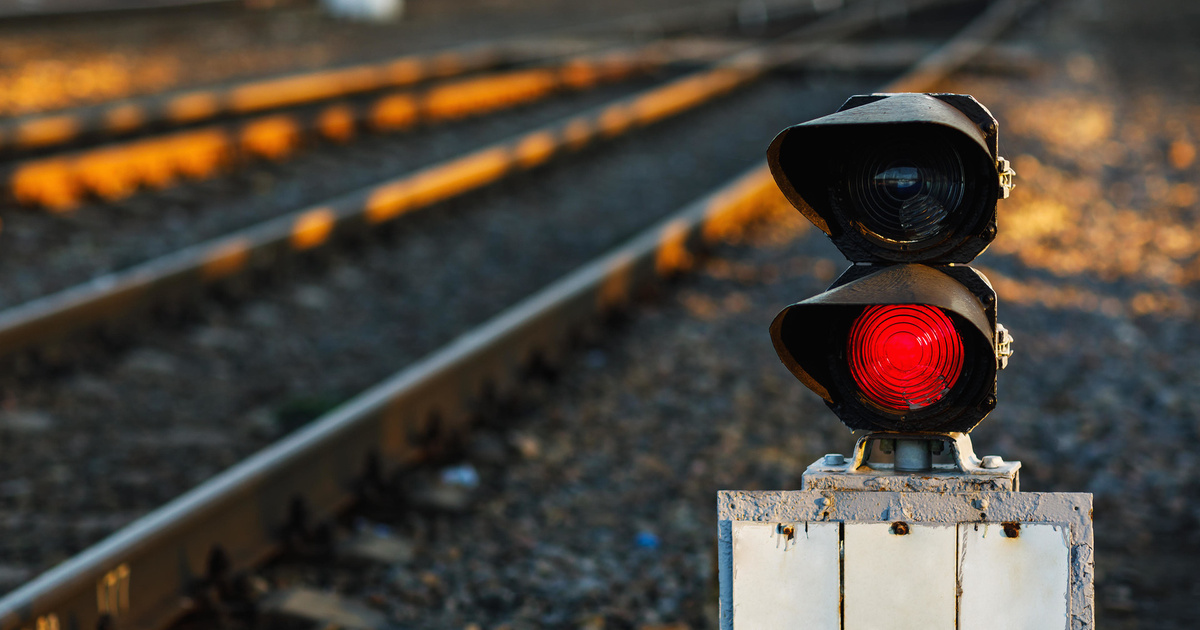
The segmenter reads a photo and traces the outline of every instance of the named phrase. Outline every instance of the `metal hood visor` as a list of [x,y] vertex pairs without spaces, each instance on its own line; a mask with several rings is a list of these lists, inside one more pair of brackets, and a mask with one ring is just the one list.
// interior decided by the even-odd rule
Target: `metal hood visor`
[[[912,262],[934,264],[970,262],[994,240],[996,229],[995,205],[1002,193],[996,151],[996,123],[989,111],[968,95],[903,93],[854,96],[836,113],[784,129],[768,148],[768,164],[778,186],[794,207],[826,234],[848,259],[857,263],[883,263]],[[914,240],[889,238],[869,229],[859,218],[864,215],[864,204],[851,194],[851,187],[867,185],[857,167],[872,156],[897,145],[938,157],[940,162],[956,161],[962,165],[954,169],[961,178],[960,195],[935,234]]]

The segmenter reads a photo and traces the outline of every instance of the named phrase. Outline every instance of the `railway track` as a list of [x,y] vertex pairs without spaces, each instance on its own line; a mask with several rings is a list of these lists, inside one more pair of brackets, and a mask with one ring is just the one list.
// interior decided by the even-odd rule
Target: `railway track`
[[[0,600],[0,625],[4,628],[70,626],[160,627],[184,613],[179,600],[257,563],[278,549],[281,531],[301,529],[343,509],[361,493],[363,479],[389,479],[397,469],[425,460],[436,447],[464,434],[477,402],[509,396],[530,363],[555,364],[572,336],[602,315],[629,304],[645,286],[690,268],[706,246],[735,231],[778,199],[766,169],[758,167],[664,220],[625,223],[632,240],[502,312],[390,378],[136,522]],[[109,318],[123,317],[154,302],[251,267],[257,256],[273,262],[292,250],[310,251],[329,241],[344,225],[370,223],[372,216],[388,219],[491,182],[511,170],[532,166],[581,138],[570,133],[572,121],[587,120],[586,141],[664,118],[712,96],[738,89],[767,73],[771,66],[760,50],[751,50],[639,95],[380,186],[267,223],[214,246],[210,243],[176,258],[168,274],[159,260],[156,274],[134,273],[90,285],[84,300],[41,301],[37,310],[24,305],[25,328],[6,347],[10,352],[74,334]],[[1029,3],[1012,0],[996,3],[947,44],[884,89],[922,89],[954,69],[1004,28]],[[828,19],[821,28],[861,26],[852,12]],[[38,310],[58,313],[58,321],[27,315]],[[101,311],[70,311],[69,307],[82,303]],[[814,54],[820,47],[815,43],[802,54]],[[17,322],[9,310],[0,319]],[[320,302],[310,293],[300,301]]]
[[[734,41],[684,42],[661,40],[648,45],[575,56],[563,61],[441,83],[424,89],[392,92],[369,98],[309,106],[303,111],[265,115],[230,124],[206,126],[14,163],[6,176],[10,193],[18,203],[60,213],[77,209],[87,195],[110,203],[132,196],[140,190],[160,190],[182,181],[196,181],[228,169],[228,164],[257,159],[281,161],[305,146],[323,140],[342,144],[363,133],[395,132],[491,113],[535,102],[569,90],[585,90],[686,64],[694,65],[727,56],[748,44]],[[355,92],[375,91],[384,83],[416,83],[420,77],[443,77],[493,63],[495,59],[541,56],[588,47],[584,42],[552,42],[539,46],[527,43],[516,46],[520,54],[492,47],[461,53],[448,53],[423,60],[407,58],[380,66],[356,68],[252,84],[247,90],[227,90],[224,100],[207,93],[191,93],[168,99],[160,114],[182,111],[187,116],[219,114],[221,104],[238,113],[276,108],[291,104],[326,101]],[[68,131],[76,127],[62,119],[43,119],[14,126],[10,134],[20,143],[51,140],[56,122]],[[144,104],[112,106],[96,116],[105,122],[90,127],[123,130],[124,121],[142,125]],[[800,45],[772,45],[769,66],[801,66],[814,55]],[[881,51],[878,61],[903,66],[916,50]],[[855,55],[855,51],[845,49],[826,54],[831,60]],[[174,105],[194,100],[201,104],[191,109]]]
[[[253,114],[369,93],[573,54],[612,45],[621,39],[636,41],[644,37],[639,33],[654,32],[660,37],[681,32],[692,33],[727,29],[736,11],[727,3],[713,3],[696,8],[662,10],[555,30],[535,36],[515,37],[484,43],[471,43],[436,52],[409,54],[337,67],[231,81],[203,88],[191,88],[124,99],[118,101],[16,117],[0,121],[0,155],[9,156],[206,122],[216,119]],[[764,20],[792,19],[813,13],[813,7],[787,1],[764,4]]]
[[[593,145],[686,112],[765,75],[772,66],[819,53],[822,39],[830,40],[870,25],[875,16],[866,3],[861,5],[803,28],[798,34],[815,39],[788,50],[788,57],[766,55],[766,49],[754,48],[728,56],[699,71],[587,111],[400,176],[392,176],[364,188],[301,207],[268,210],[267,220],[94,279],[0,312],[0,354],[49,347],[50,356],[75,334],[117,320],[164,301],[176,301],[196,290],[265,265],[296,252],[308,252],[338,241],[345,233],[359,233],[403,215],[462,194]],[[145,238],[161,233],[161,224],[151,223]],[[131,227],[125,225],[121,236],[128,239]]]
[[238,82],[230,85],[153,95],[72,110],[10,119],[0,123],[0,150],[13,154],[153,130],[187,125],[231,115],[241,115],[390,88],[404,87],[433,79],[444,78],[536,59],[536,53],[516,41],[483,45],[475,45],[429,55],[406,55],[373,63]]
[[[394,92],[359,102],[338,101],[306,111],[266,115],[231,124],[208,126],[17,163],[8,174],[9,189],[18,202],[60,212],[76,208],[85,193],[110,202],[131,196],[141,188],[162,189],[181,179],[197,180],[211,176],[231,162],[255,158],[280,161],[296,151],[300,144],[319,139],[345,143],[363,131],[390,132],[488,113],[532,102],[568,89],[581,90],[620,80],[659,64],[642,58],[638,50],[577,57],[560,64],[498,73],[437,85],[423,90]],[[350,93],[376,90],[383,82],[416,82],[403,74],[404,60],[379,68],[354,68],[316,77],[308,76],[252,85],[241,100],[237,90],[230,90],[228,102],[246,101],[245,111],[262,110],[296,102],[321,101]],[[468,53],[466,64],[455,61],[460,55],[445,55],[447,61],[430,63],[433,73],[462,70],[492,62],[487,48],[473,60]],[[216,110],[211,95],[191,93],[171,100],[184,102],[199,96],[197,114]],[[418,63],[414,78],[425,72]]]
[[[621,39],[568,38],[561,35],[469,45],[431,54],[412,54],[332,69],[303,72],[123,100],[118,102],[0,121],[0,154],[13,160],[0,168],[0,179],[15,202],[53,212],[73,211],[90,198],[111,204],[144,190],[159,190],[185,182],[208,178],[248,159],[281,160],[320,140],[343,143],[364,132],[393,132],[494,112],[544,99],[566,90],[584,90],[677,66],[708,63],[751,45],[741,40],[660,39],[648,44],[617,43]],[[768,65],[775,68],[815,62],[812,52],[787,44],[771,46]],[[906,59],[924,52],[911,47],[877,51],[865,61],[903,66]],[[829,63],[862,56],[862,51],[842,49],[825,53]],[[720,26],[723,21],[704,13],[693,17],[693,26]],[[806,18],[809,12],[794,10],[783,14],[787,19]],[[123,136],[133,137],[96,146],[97,142]],[[786,20],[768,11],[774,24]]]
[[[329,20],[313,2],[258,10],[230,4],[123,15],[6,20],[0,31],[6,43],[6,67],[0,70],[0,114],[22,116],[69,113],[65,108],[101,105],[114,99],[144,96],[190,86],[218,86],[258,77],[370,62],[382,57],[451,49],[484,41],[514,41],[521,38],[618,36],[635,40],[737,24],[736,2],[712,0],[701,4],[659,0],[652,6],[621,0],[599,6],[551,7],[542,0],[518,0],[502,8],[458,0],[438,2],[414,0],[401,22],[384,27]],[[811,5],[793,0],[773,0],[763,4],[772,19],[785,13],[811,11]]]
[[[569,38],[570,33],[602,32],[609,38],[639,39],[629,32],[628,17],[605,24],[556,30],[554,35],[464,45],[436,53],[412,54],[334,68],[245,80],[0,121],[0,154],[16,160],[0,170],[10,195],[19,203],[60,212],[75,209],[89,196],[110,202],[127,197],[141,188],[161,189],[179,179],[205,178],[237,158],[279,159],[294,151],[298,143],[317,136],[341,143],[362,130],[390,131],[494,110],[536,100],[563,89],[583,89],[670,62],[661,46],[573,58],[561,64],[469,79],[425,90],[387,93],[383,91],[614,46],[613,42]],[[726,28],[730,20],[728,6],[709,5],[693,11],[662,11],[639,16],[639,28],[672,32],[685,28],[697,30]],[[811,14],[812,10],[774,2],[769,8],[772,18]],[[122,136],[135,136],[130,140],[63,153],[64,149]],[[201,123],[223,120],[225,124],[196,127]],[[159,133],[175,128],[187,128],[173,133]],[[44,157],[21,158],[30,152]]]

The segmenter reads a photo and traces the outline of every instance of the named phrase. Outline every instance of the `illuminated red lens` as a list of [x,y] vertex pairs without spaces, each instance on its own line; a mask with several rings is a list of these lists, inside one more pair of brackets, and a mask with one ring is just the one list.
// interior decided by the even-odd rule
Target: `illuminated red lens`
[[953,387],[961,372],[963,361],[963,342],[952,321],[941,309],[926,305],[875,305],[866,308],[853,323],[849,337],[850,370],[855,381],[869,399],[881,406],[899,410],[921,409],[938,401]]

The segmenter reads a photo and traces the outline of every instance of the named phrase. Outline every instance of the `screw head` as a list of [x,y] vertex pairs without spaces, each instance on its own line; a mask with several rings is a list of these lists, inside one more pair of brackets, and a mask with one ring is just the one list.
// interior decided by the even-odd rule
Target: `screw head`
[[840,466],[845,464],[845,457],[841,454],[826,454],[823,458],[823,464],[827,466]]
[[982,458],[981,467],[987,469],[993,469],[1001,467],[1005,463],[1001,456],[994,455],[989,455]]

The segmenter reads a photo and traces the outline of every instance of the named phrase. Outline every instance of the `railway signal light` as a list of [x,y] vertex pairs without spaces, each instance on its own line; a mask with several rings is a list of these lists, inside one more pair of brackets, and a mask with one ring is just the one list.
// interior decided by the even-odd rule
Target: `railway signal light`
[[[767,158],[776,181],[794,206],[823,230],[853,264],[823,293],[784,308],[771,323],[771,336],[780,359],[799,380],[821,396],[846,426],[863,431],[849,457],[831,452],[803,472],[800,490],[718,493],[722,629],[803,627],[1050,628],[1093,623],[1091,495],[1019,492],[1019,463],[993,455],[976,457],[968,433],[996,406],[996,375],[1009,359],[1011,339],[996,318],[997,296],[984,276],[967,266],[996,236],[996,200],[1007,196],[1014,174],[997,152],[995,119],[971,97],[947,94],[883,94],[851,98],[838,113],[784,130],[772,144]],[[872,451],[891,455],[891,461],[872,460]]]
[[771,336],[780,359],[799,380],[822,397],[844,423],[854,429],[912,432],[970,431],[996,406],[996,374],[1009,357],[1011,338],[996,319],[996,295],[984,275],[964,265],[981,253],[996,236],[996,202],[1008,195],[1014,174],[997,152],[997,121],[971,96],[947,94],[880,94],[852,97],[837,113],[785,129],[770,146],[767,158],[774,178],[791,203],[824,232],[853,264],[826,292],[783,309],[771,325]]

